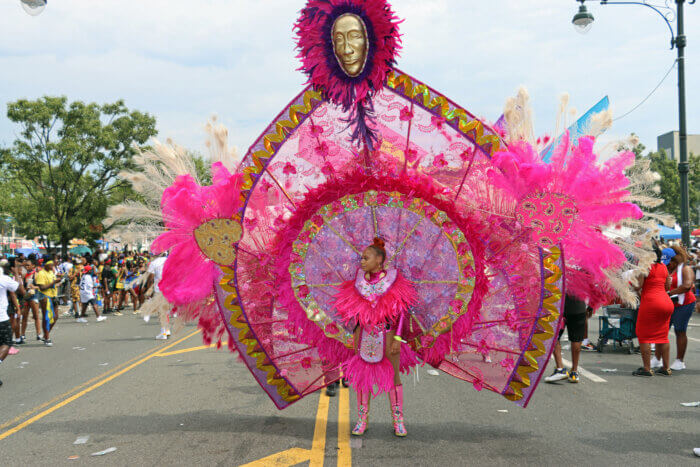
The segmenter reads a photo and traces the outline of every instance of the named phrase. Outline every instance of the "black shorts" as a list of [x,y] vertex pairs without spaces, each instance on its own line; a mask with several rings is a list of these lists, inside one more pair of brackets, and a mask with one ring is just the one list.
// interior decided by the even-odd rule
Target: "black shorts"
[[[586,313],[579,313],[575,314],[565,314],[564,316],[569,342],[582,342],[584,339],[587,317]],[[563,333],[563,328],[559,334],[559,339]]]
[[97,299],[93,298],[85,302],[80,301],[82,306],[95,305],[96,307],[96,300]]
[[7,321],[0,322],[0,346],[10,346],[14,343],[12,342],[13,336],[10,320],[5,320]]

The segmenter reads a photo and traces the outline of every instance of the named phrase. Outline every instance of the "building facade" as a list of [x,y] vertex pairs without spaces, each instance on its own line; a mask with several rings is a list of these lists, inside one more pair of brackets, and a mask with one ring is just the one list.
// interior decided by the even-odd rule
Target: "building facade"
[[[657,151],[664,151],[667,158],[678,161],[680,160],[680,152],[679,131],[671,131],[657,137]],[[688,154],[700,155],[700,135],[696,134],[692,135],[690,133],[687,137]]]

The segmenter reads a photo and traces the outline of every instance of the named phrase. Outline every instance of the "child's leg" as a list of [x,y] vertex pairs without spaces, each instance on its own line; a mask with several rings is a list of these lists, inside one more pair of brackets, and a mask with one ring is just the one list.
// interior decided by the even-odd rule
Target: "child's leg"
[[389,397],[394,428],[394,432],[396,436],[403,437],[407,435],[407,431],[404,424],[403,413],[403,389],[400,378],[400,347],[402,343],[394,339],[394,331],[386,333],[386,355],[394,368],[394,386],[389,392]]
[[386,333],[386,356],[391,363],[394,369],[394,385],[397,386],[401,385],[400,372],[400,348],[401,342],[394,340],[395,333],[394,331],[390,331]]

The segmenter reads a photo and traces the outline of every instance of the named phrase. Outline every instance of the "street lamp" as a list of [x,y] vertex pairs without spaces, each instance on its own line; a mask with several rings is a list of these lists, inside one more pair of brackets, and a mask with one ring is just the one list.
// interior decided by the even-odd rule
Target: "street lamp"
[[584,34],[588,32],[591,28],[594,21],[593,14],[589,13],[584,3],[585,0],[578,0],[581,4],[577,13],[573,16],[572,22],[574,25],[577,32]]
[[32,16],[37,16],[43,12],[47,4],[47,0],[20,0],[22,7],[26,13]]
[[[686,37],[684,33],[684,22],[683,7],[686,0],[675,0],[677,6],[675,11],[667,5],[653,5],[645,1],[613,1],[601,0],[600,5],[639,5],[647,7],[658,13],[668,26],[671,34],[671,49],[677,48],[679,116],[679,143],[680,149],[678,170],[680,178],[680,186],[681,198],[680,202],[682,237],[682,241],[686,246],[690,246],[690,238],[688,174],[689,170],[688,163],[685,92],[685,62],[684,53],[686,45]],[[577,0],[581,5],[578,12],[574,17],[572,21],[578,31],[584,33],[590,29],[594,20],[593,15],[588,12],[584,4],[585,0]],[[677,26],[675,33],[672,24],[675,15]],[[697,0],[689,0],[688,4],[694,4]]]

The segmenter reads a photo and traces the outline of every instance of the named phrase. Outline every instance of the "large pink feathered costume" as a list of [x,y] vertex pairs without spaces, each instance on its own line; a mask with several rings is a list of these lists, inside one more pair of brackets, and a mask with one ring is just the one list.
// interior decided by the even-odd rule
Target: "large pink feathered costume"
[[[389,392],[396,435],[404,435],[401,386],[394,386],[394,371],[385,354],[387,334],[401,338],[400,369],[407,372],[421,361],[469,383],[477,390],[488,389],[524,407],[529,403],[554,347],[565,294],[564,254],[569,246],[582,275],[575,278],[576,290],[589,277],[603,281],[625,259],[621,249],[598,233],[609,224],[642,214],[626,201],[624,170],[629,154],[597,167],[591,139],[558,145],[558,163],[546,165],[521,141],[506,143],[501,134],[437,91],[392,66],[399,46],[398,22],[385,0],[309,0],[297,25],[298,43],[309,84],[275,119],[249,149],[235,175],[217,169],[212,187],[199,187],[188,179],[179,179],[163,197],[162,207],[169,232],[154,243],[158,249],[171,249],[161,288],[170,302],[182,307],[217,311],[216,319],[205,320],[207,338],[222,337],[218,330],[225,328],[228,341],[278,408],[284,408],[340,379],[342,371],[358,391],[359,421],[355,434],[365,431],[370,393]],[[385,275],[366,278],[357,268],[364,248],[373,236],[386,240]],[[359,59],[344,57],[347,30],[366,39],[358,45]],[[581,237],[594,240],[605,255],[593,260]],[[589,190],[572,188],[578,183],[591,183]],[[356,325],[361,328],[359,343],[353,341]],[[194,269],[198,278],[182,273]]]

